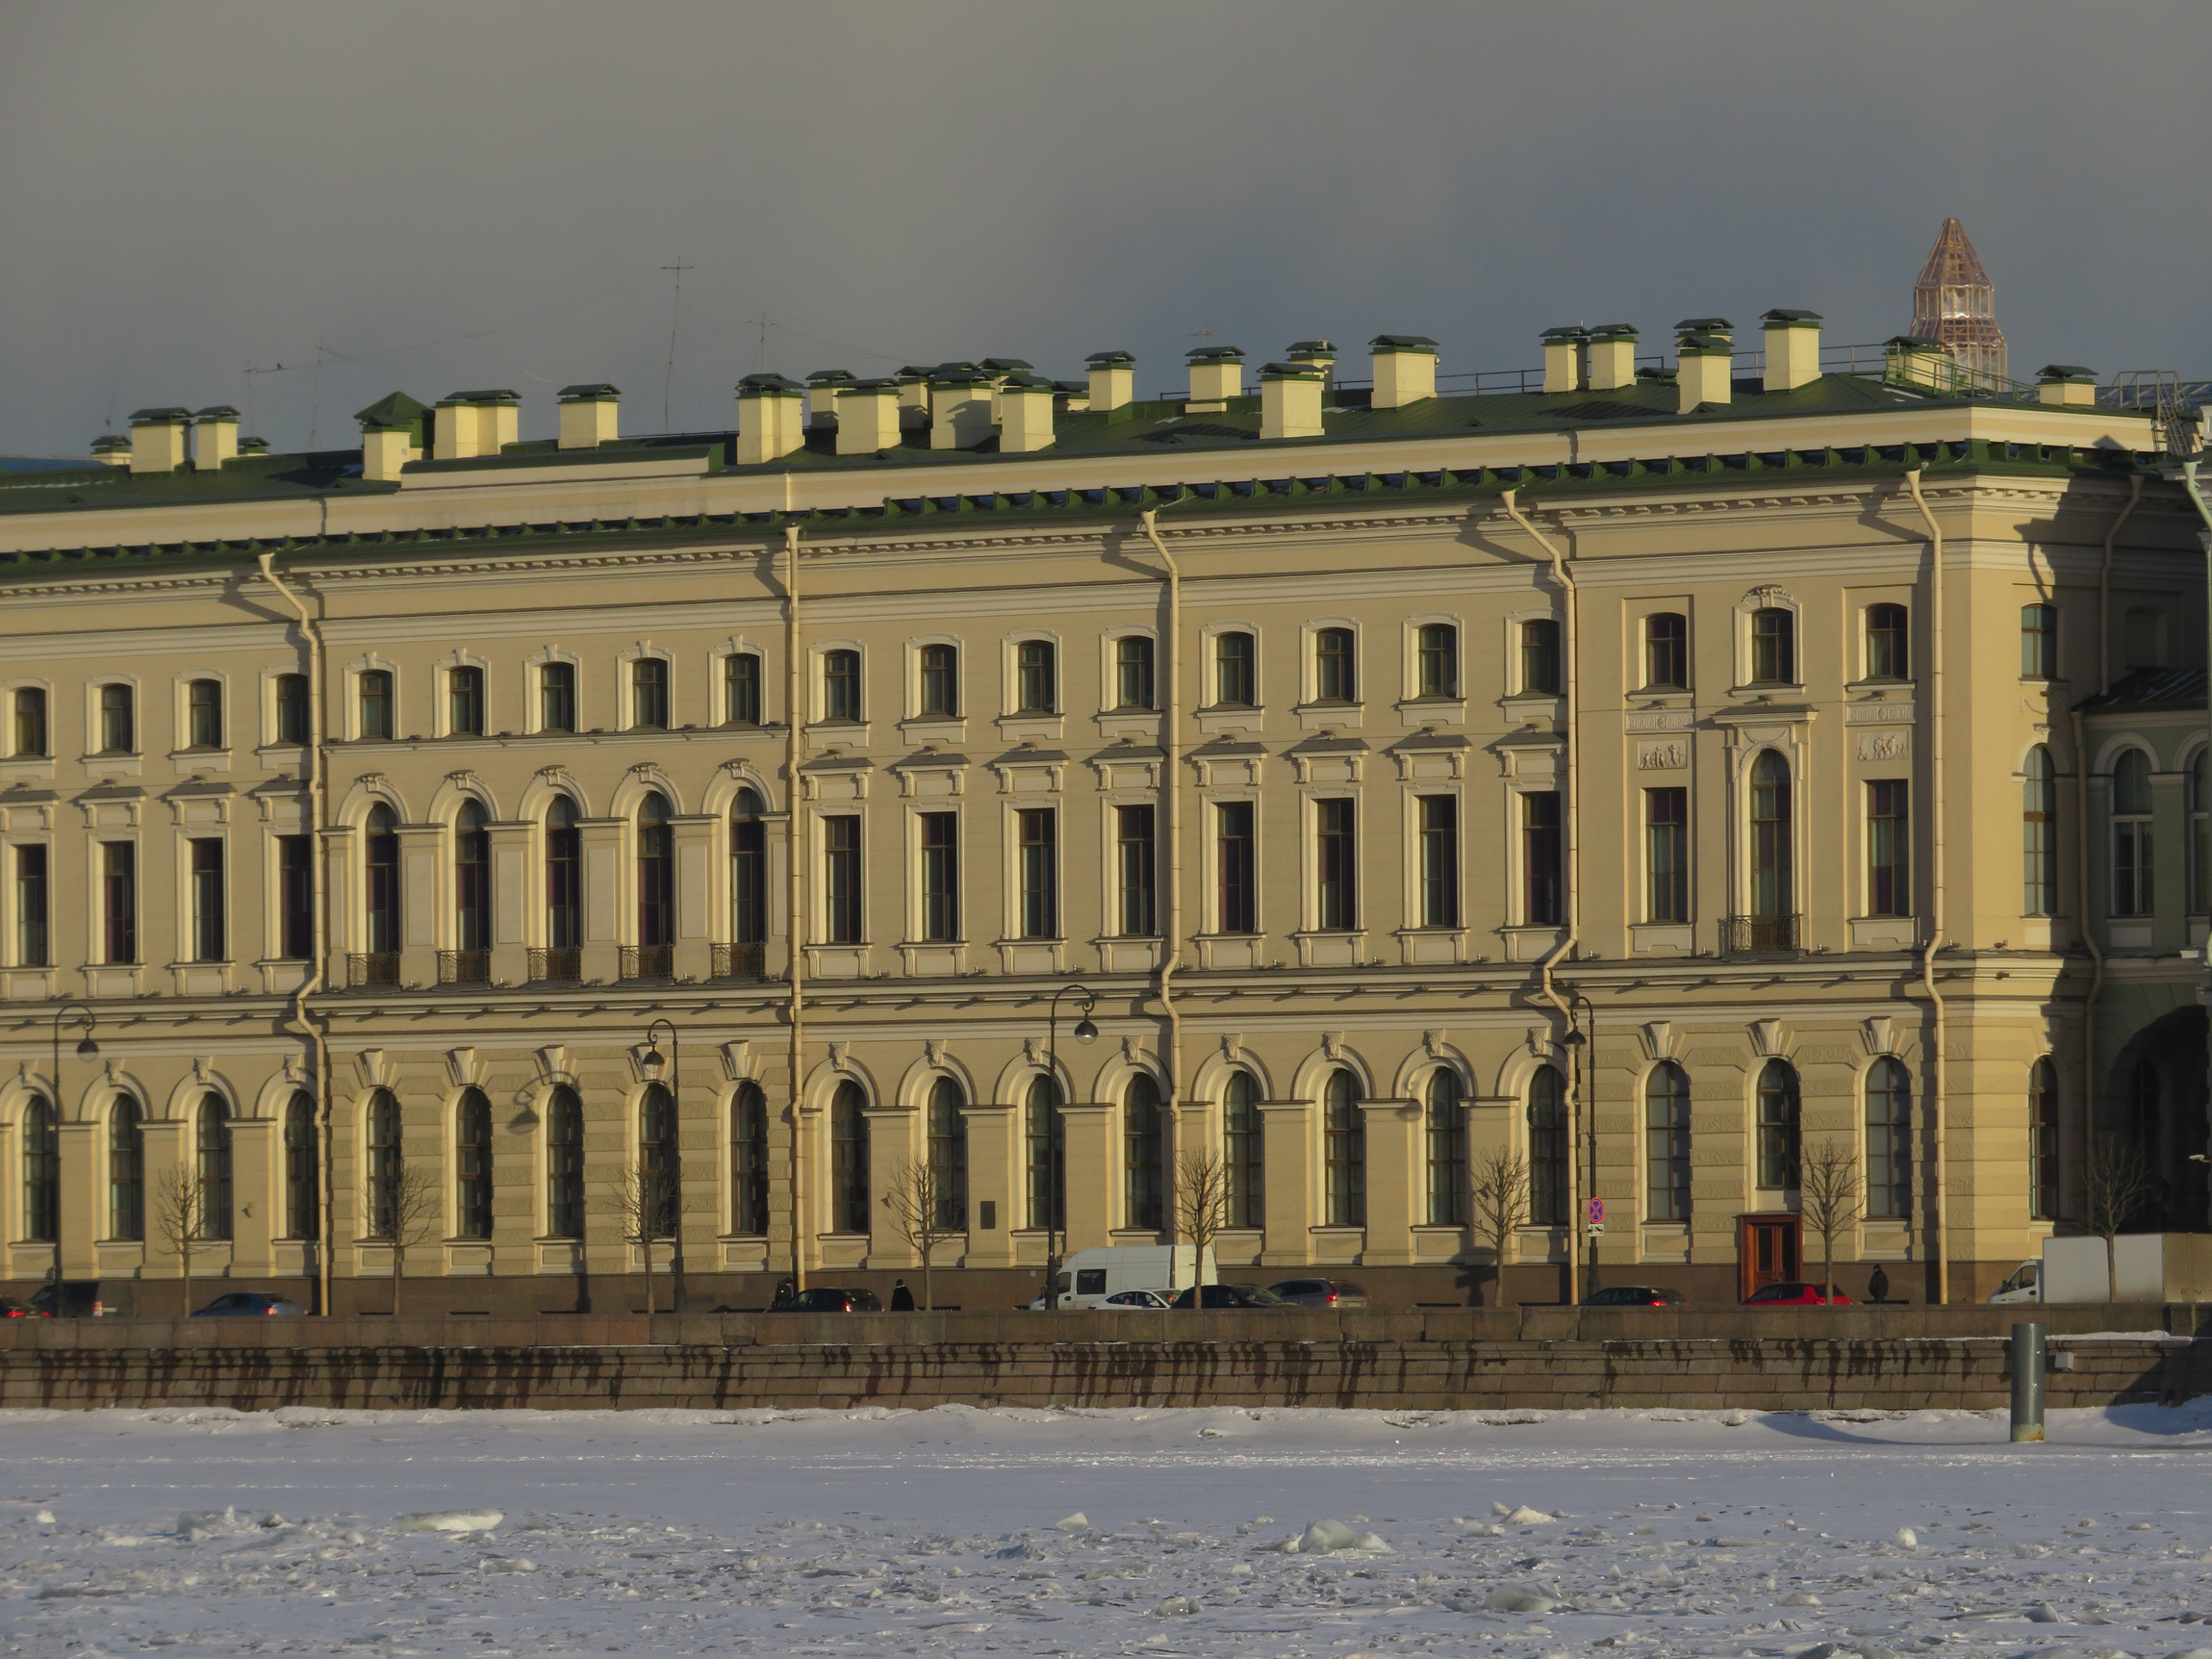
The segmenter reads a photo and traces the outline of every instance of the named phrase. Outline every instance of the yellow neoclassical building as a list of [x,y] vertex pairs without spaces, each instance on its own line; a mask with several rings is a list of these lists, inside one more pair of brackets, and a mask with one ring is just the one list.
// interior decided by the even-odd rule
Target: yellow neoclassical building
[[358,449],[268,455],[226,409],[148,408],[88,467],[1,473],[0,1234],[16,1295],[56,1270],[173,1307],[189,1232],[193,1278],[325,1294],[331,1307],[428,1312],[643,1308],[643,1233],[697,1308],[764,1306],[779,1279],[884,1289],[918,1266],[900,1199],[928,1187],[936,1300],[974,1309],[1025,1302],[1055,1251],[1187,1237],[1201,1163],[1222,1184],[1214,1244],[1227,1278],[1354,1277],[1381,1303],[1460,1303],[1485,1293],[1501,1165],[1508,1292],[1533,1300],[1651,1282],[1718,1302],[1797,1267],[1806,1163],[1845,1155],[1859,1188],[1838,1255],[1911,1300],[1981,1294],[2071,1215],[2098,1077],[2082,1015],[2093,974],[2202,939],[2118,920],[2072,711],[2128,669],[2202,667],[2198,519],[2161,471],[2161,425],[2075,369],[1954,396],[1940,345],[1823,348],[1817,316],[1778,309],[1753,334],[1697,318],[1652,354],[1627,326],[1548,332],[1541,372],[1442,376],[1429,340],[1379,335],[1363,364],[1309,340],[1257,369],[1222,346],[1192,353],[1187,390],[1144,399],[1126,352],[1056,383],[1009,359],[742,384],[733,431],[623,438],[614,387],[564,391],[556,438],[524,441],[513,393],[389,398],[362,412]]

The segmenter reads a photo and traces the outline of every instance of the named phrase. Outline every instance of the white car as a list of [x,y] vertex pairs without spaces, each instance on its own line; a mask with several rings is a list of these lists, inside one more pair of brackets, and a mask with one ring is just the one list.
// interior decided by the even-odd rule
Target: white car
[[1163,1290],[1148,1289],[1138,1289],[1116,1292],[1094,1304],[1094,1310],[1165,1310],[1172,1306],[1172,1296]]

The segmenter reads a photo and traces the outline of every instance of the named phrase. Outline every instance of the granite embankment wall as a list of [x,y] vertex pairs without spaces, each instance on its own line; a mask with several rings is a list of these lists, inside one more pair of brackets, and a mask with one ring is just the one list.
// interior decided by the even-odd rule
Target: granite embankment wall
[[1313,1406],[1421,1410],[1626,1407],[1885,1410],[2002,1407],[2009,1388],[2008,1326],[2017,1317],[2040,1317],[2067,1363],[2047,1376],[2051,1407],[2177,1401],[2212,1391],[2212,1307],[2152,1307],[1716,1310],[1713,1312],[1557,1309],[1253,1314],[590,1316],[521,1319],[13,1320],[0,1327],[0,1406],[20,1407],[717,1408],[900,1406]]

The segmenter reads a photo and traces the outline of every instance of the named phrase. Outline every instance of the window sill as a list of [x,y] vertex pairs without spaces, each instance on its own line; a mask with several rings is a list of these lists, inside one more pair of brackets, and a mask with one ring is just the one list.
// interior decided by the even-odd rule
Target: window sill
[[1763,698],[1770,701],[1779,696],[1801,698],[1807,694],[1804,682],[1761,682],[1753,681],[1730,687],[1728,694],[1731,698],[1740,702]]
[[1360,929],[1298,931],[1289,935],[1298,949],[1300,968],[1359,968],[1379,965],[1367,953],[1365,931]]
[[802,730],[807,747],[814,750],[831,748],[848,749],[865,749],[871,745],[871,727],[867,721],[833,721],[808,724]]
[[1043,739],[1058,742],[1062,735],[1064,718],[1059,712],[1032,712],[1001,715],[994,722],[1003,738],[1009,741]]
[[1437,696],[1402,700],[1393,705],[1405,726],[1414,729],[1429,727],[1463,725],[1467,719],[1465,698]]
[[209,747],[205,748],[189,748],[168,752],[167,759],[181,772],[209,771],[226,773],[232,769],[233,753],[228,748]]
[[1265,710],[1257,705],[1218,704],[1193,711],[1192,718],[1203,731],[1210,736],[1232,731],[1259,732],[1265,728]]
[[18,754],[0,760],[0,778],[38,778],[51,780],[55,775],[55,760],[49,755]]
[[1159,711],[1143,709],[1115,709],[1103,711],[1092,717],[1102,735],[1110,739],[1157,737],[1159,732],[1162,717]]
[[898,728],[903,741],[918,746],[944,743],[965,743],[967,725],[964,717],[945,715],[922,715],[901,722]]
[[1538,961],[1552,952],[1566,935],[1563,925],[1518,925],[1498,930],[1505,943],[1505,959],[1512,961]]
[[1423,926],[1397,929],[1392,935],[1399,943],[1402,966],[1456,966],[1481,959],[1468,955],[1469,933],[1463,926]]
[[1338,701],[1335,702],[1315,702],[1294,704],[1291,711],[1304,730],[1345,729],[1361,729],[1363,726],[1364,704],[1359,702]]

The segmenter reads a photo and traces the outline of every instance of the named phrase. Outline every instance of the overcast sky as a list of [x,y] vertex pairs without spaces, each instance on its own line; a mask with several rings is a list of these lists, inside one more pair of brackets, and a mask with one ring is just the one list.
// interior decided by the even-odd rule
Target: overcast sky
[[[0,4],[0,452],[71,455],[141,405],[237,403],[280,448],[354,440],[352,412],[385,394],[510,386],[524,395],[523,435],[549,434],[560,384],[606,378],[623,387],[624,430],[726,426],[738,375],[1015,355],[1066,378],[1091,350],[1133,349],[1144,393],[1179,386],[1191,345],[1235,344],[1264,362],[1293,340],[1322,334],[1357,352],[1379,331],[1435,336],[1447,370],[1533,366],[1543,327],[1626,319],[1662,344],[1677,319],[1804,306],[1826,314],[1830,341],[1878,341],[1909,324],[1911,282],[1945,215],[1961,216],[1993,273],[2016,375],[2052,360],[2211,372],[2212,5],[2029,0],[1645,3],[1220,0],[799,5],[639,3]],[[672,272],[685,269],[671,376]]]

